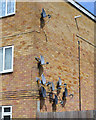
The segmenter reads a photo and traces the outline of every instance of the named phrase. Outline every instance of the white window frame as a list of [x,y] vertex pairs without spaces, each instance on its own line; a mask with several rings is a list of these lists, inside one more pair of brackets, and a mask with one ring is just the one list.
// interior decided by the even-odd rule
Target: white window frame
[[[10,119],[12,119],[12,106],[0,106],[2,107],[2,110],[1,113],[2,111],[1,120],[5,119],[4,118],[4,116],[10,116]],[[4,112],[4,108],[9,108],[10,107],[10,112]]]
[[0,16],[0,18],[6,17],[7,16],[14,15],[15,14],[16,6],[16,0],[14,0],[15,4],[14,2],[14,12],[8,14],[7,11],[7,1],[9,0],[6,0],[6,9],[5,16]]
[[[0,74],[5,73],[13,72],[13,63],[14,51],[14,46],[6,46],[6,47],[1,47],[1,50],[3,48],[3,70],[1,72],[0,70]],[[7,48],[12,48],[12,66],[11,64],[12,68],[10,69],[4,70],[4,69],[5,65],[4,67],[5,63],[5,49]]]

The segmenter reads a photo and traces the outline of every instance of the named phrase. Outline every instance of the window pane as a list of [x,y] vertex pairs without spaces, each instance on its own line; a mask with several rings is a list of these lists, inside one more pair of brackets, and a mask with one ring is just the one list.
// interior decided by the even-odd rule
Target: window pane
[[1,8],[2,12],[2,16],[5,16],[6,14],[6,0],[2,0],[2,10]]
[[5,48],[5,66],[4,70],[11,69],[12,67],[12,47],[10,48]]
[[10,120],[10,115],[6,116],[4,116],[4,120]]
[[14,8],[15,0],[8,0],[7,3],[7,14],[13,13],[14,12]]
[[3,71],[3,48],[0,48],[0,71]]
[[6,107],[8,108],[4,108],[4,112],[10,112],[10,107]]

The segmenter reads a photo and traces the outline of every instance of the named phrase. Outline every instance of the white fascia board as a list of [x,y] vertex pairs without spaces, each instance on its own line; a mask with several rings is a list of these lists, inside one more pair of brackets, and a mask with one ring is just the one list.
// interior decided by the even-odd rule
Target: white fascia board
[[96,21],[96,17],[89,12],[85,9],[79,5],[79,4],[72,0],[66,0],[73,5],[84,13],[88,16],[95,21]]

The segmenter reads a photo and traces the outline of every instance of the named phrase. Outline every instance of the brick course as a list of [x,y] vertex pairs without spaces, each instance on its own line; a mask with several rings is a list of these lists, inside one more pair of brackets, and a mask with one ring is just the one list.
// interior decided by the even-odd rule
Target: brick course
[[[59,76],[61,78],[63,83],[68,83],[68,92],[75,94],[71,101],[68,97],[64,108],[59,103],[57,106],[56,112],[79,110],[79,80],[78,75],[79,77],[78,58],[78,40],[80,41],[81,71],[80,70],[81,76],[81,96],[82,110],[94,110],[94,48],[87,43],[76,37],[77,33],[89,41],[94,44],[94,22],[87,17],[79,11],[66,2],[60,3],[40,3],[28,2],[30,3],[24,2],[16,2],[16,14],[13,16],[7,17],[0,20],[2,23],[2,40],[2,46],[14,45],[14,69],[13,73],[8,74],[4,74],[0,76],[1,85],[1,92],[3,92],[1,100],[1,105],[13,105],[13,118],[29,118],[36,117],[37,101],[36,96],[38,96],[38,89],[35,78],[39,76],[37,67],[37,63],[34,58],[37,56],[43,55],[45,60],[49,62],[50,64],[44,66],[44,74],[47,81],[53,81],[56,85]],[[46,13],[51,14],[51,18],[49,22],[45,25],[43,29],[40,29],[40,16],[42,7],[46,10]],[[48,99],[45,100],[45,105],[42,107],[41,112],[48,112],[52,111],[52,104],[50,104]],[[78,32],[74,18],[74,16],[80,14],[83,16],[78,19],[79,33]],[[16,91],[9,94],[8,91]],[[23,97],[22,94],[30,97]],[[47,43],[46,39],[45,33],[47,35]],[[62,94],[59,95],[62,97]],[[47,21],[47,17],[46,19],[45,21]],[[31,95],[35,95],[34,97]],[[25,94],[24,91],[22,91],[25,90]]]

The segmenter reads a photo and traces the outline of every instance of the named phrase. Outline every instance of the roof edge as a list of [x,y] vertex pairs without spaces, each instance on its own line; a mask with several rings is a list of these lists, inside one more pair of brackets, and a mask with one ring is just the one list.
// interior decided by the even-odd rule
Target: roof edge
[[89,17],[96,22],[96,18],[95,15],[94,15],[81,5],[74,0],[66,0],[70,3],[82,12]]

